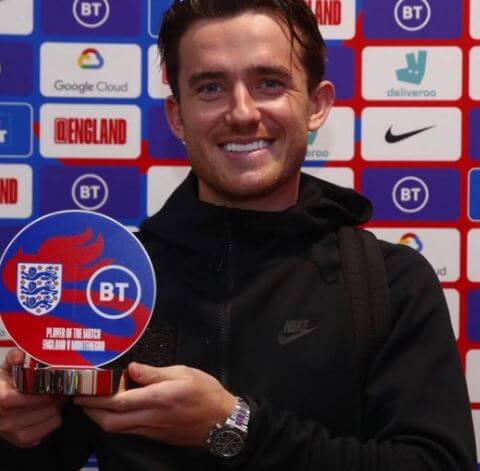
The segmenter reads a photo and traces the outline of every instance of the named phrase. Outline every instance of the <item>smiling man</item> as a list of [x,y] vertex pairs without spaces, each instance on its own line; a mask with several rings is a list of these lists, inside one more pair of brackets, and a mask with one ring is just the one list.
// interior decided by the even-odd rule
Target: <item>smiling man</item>
[[[290,32],[284,18],[269,11],[246,11],[231,17],[201,19],[193,23],[179,40],[178,58],[179,66],[175,97],[167,98],[167,110],[170,123],[175,135],[186,142],[187,152],[192,167],[199,180],[199,198],[214,204],[243,208],[273,211],[284,210],[297,202],[300,174],[300,167],[305,157],[308,131],[317,130],[325,119],[332,104],[334,93],[332,83],[321,81],[309,85],[307,70],[304,65],[304,52],[297,41],[291,46]],[[307,45],[318,49],[318,68],[323,67],[321,40],[317,31],[316,44]]]
[[[374,286],[377,297],[386,296],[384,316],[376,326],[369,314],[360,326],[353,324],[353,306],[358,300],[348,288],[339,245],[339,229],[366,223],[372,210],[369,202],[359,194],[300,173],[307,147],[308,132],[320,128],[333,104],[334,86],[324,79],[325,48],[313,14],[302,0],[177,0],[166,13],[158,41],[174,94],[165,101],[169,123],[176,136],[185,142],[192,171],[157,214],[143,222],[139,236],[155,264],[159,293],[153,319],[143,339],[124,360],[137,387],[108,397],[76,397],[71,405],[54,398],[25,396],[13,391],[9,369],[24,358],[18,351],[11,351],[0,373],[0,449],[2,469],[78,469],[92,450],[98,455],[100,470],[133,471],[235,469],[239,470],[412,471],[474,471],[476,462],[468,397],[443,294],[432,269],[420,255],[407,247],[381,243],[378,252],[386,273],[386,293]],[[360,327],[375,341],[365,363],[357,346]],[[367,276],[370,260],[356,272],[359,279]]]

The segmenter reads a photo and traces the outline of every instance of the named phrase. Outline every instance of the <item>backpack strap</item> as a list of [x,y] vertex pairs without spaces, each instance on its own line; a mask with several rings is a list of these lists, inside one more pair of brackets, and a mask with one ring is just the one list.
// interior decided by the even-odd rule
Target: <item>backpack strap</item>
[[339,229],[338,234],[344,280],[349,293],[352,319],[358,362],[358,375],[360,390],[360,405],[370,364],[384,334],[386,323],[386,317],[389,306],[389,296],[388,285],[383,256],[378,240],[370,231],[344,226]]

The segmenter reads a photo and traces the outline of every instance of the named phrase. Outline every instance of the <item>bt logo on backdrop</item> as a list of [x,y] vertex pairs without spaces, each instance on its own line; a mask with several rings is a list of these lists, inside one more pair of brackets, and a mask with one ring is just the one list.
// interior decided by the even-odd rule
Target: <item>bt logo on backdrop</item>
[[74,17],[78,23],[87,28],[96,28],[102,26],[107,21],[110,14],[110,6],[108,0],[75,0],[72,7]]
[[431,18],[431,6],[427,0],[399,0],[396,5],[394,11],[394,16],[397,23],[401,28],[407,31],[417,31],[423,29],[429,22]]
[[392,193],[393,202],[400,211],[407,213],[415,213],[423,209],[428,202],[429,198],[429,189],[426,183],[420,178],[413,176],[407,176],[398,181],[393,188]]
[[79,208],[87,210],[96,210],[102,207],[108,199],[109,193],[109,189],[106,181],[98,175],[94,174],[84,174],[76,179],[72,186],[71,195],[72,199]]

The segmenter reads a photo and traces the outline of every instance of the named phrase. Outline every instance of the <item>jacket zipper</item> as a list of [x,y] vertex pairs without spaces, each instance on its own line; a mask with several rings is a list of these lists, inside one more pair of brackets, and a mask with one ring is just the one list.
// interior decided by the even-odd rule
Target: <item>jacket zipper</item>
[[227,295],[227,302],[223,304],[219,315],[220,331],[221,353],[220,380],[223,386],[227,389],[229,381],[227,365],[228,361],[229,340],[230,330],[230,321],[231,301],[230,297],[233,291],[234,283],[231,271],[231,256],[233,248],[233,242],[230,222],[227,222],[227,233],[226,256]]

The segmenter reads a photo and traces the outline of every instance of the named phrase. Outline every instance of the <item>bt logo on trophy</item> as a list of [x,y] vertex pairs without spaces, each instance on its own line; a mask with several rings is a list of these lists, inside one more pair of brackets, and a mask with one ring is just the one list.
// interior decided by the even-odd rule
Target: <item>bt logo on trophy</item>
[[0,261],[0,273],[4,282],[0,287],[0,313],[7,332],[17,345],[37,361],[54,367],[79,368],[96,368],[119,357],[133,346],[141,336],[150,319],[155,297],[156,289],[153,267],[144,248],[130,232],[114,220],[98,213],[75,210],[52,213],[35,220],[19,232],[7,247]]
[[96,314],[107,319],[120,319],[129,316],[137,307],[141,299],[142,291],[140,281],[133,271],[124,266],[118,265],[112,265],[98,269],[90,278],[87,285],[87,297],[89,305]]

